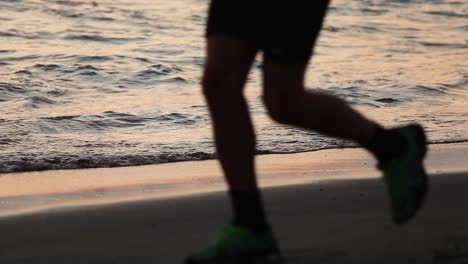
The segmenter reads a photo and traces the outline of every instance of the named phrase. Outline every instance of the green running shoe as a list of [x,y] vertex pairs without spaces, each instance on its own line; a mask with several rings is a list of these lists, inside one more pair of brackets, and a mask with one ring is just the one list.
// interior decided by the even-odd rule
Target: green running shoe
[[271,232],[267,232],[266,234],[256,234],[246,228],[230,224],[223,228],[218,238],[210,245],[205,249],[188,257],[185,262],[185,264],[277,264],[282,263],[282,257],[280,253],[275,240]]
[[383,170],[383,177],[387,187],[391,199],[392,217],[395,224],[401,224],[405,223],[412,218],[423,205],[428,189],[428,178],[424,166],[423,161],[427,151],[425,133],[422,126],[415,124],[394,129],[402,134],[407,141],[408,147],[406,153],[392,159],[384,164],[379,164],[379,169]]

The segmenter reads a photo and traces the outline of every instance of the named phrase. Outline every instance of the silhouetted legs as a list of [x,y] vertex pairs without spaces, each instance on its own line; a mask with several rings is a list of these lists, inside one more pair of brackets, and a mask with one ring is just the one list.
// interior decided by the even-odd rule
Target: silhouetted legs
[[[228,36],[208,37],[207,58],[203,79],[203,92],[208,104],[213,123],[217,153],[228,183],[231,190],[251,190],[256,189],[256,182],[254,164],[255,136],[246,101],[243,95],[243,90],[248,72],[257,52],[256,43]],[[279,122],[316,131],[326,135],[351,140],[366,146],[374,133],[377,125],[365,118],[340,99],[332,95],[304,90],[304,75],[307,64],[278,64],[265,59],[263,81],[265,104],[271,117]]]

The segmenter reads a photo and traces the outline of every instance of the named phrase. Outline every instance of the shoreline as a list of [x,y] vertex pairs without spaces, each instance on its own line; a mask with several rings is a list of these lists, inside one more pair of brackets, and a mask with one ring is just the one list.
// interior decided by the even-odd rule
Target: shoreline
[[[0,219],[0,264],[51,264],[146,263],[181,264],[184,257],[211,241],[220,227],[230,220],[231,212],[228,196],[216,161],[205,161],[126,168],[36,173],[6,180],[0,176],[0,188],[18,195],[0,198],[3,215]],[[392,225],[387,192],[369,155],[361,149],[328,151],[298,154],[258,156],[257,163],[266,212],[288,264],[308,264],[312,263],[335,264],[464,264],[468,262],[468,213],[466,209],[468,178],[468,144],[456,144],[448,146],[431,146],[427,163],[431,183],[427,201],[416,217],[403,226]],[[16,206],[23,207],[23,211],[17,210]]]
[[[217,160],[206,160],[126,167],[47,171],[6,174],[0,174],[0,217],[4,217],[70,207],[91,206],[95,204],[109,204],[135,200],[162,199],[167,199],[222,191],[226,189],[221,170]],[[375,169],[375,161],[367,152],[359,148],[347,148],[345,149],[330,149],[318,151],[289,154],[272,154],[256,156],[259,184],[263,188],[325,182],[337,180],[350,179],[379,178],[380,172]],[[468,171],[468,143],[456,143],[452,144],[430,144],[426,166],[429,174],[451,173],[455,172]]]

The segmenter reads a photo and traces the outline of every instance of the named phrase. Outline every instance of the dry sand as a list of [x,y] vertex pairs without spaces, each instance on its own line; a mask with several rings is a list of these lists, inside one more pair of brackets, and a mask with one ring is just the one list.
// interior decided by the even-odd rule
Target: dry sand
[[[0,263],[161,263],[165,264],[180,263],[186,254],[206,244],[230,217],[229,202],[224,192],[213,192],[224,188],[216,162],[205,161],[162,165],[125,168],[0,175],[0,251]],[[390,220],[386,192],[368,156],[360,149],[337,150],[287,155],[271,155],[258,157],[258,164],[268,214],[288,263],[427,263],[468,264],[468,144],[446,145],[432,145],[427,165],[431,174],[431,189],[426,205],[414,220],[403,226],[394,226]]]

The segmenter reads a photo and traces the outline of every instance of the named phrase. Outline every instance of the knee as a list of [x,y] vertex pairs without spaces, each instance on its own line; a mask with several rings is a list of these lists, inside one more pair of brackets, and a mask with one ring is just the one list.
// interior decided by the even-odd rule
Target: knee
[[222,81],[219,76],[217,76],[214,74],[209,73],[205,73],[202,78],[201,82],[202,92],[203,95],[207,101],[210,101],[215,98],[220,96],[220,89],[216,87],[218,87],[221,85]]
[[203,76],[201,81],[202,93],[204,97],[209,104],[216,102],[223,102],[242,97],[242,82],[238,80],[239,78],[235,75],[226,71],[214,71],[206,72]]
[[267,106],[268,115],[275,121],[279,123],[286,124],[292,123],[291,122],[291,120],[293,115],[291,111],[286,105],[280,104],[272,104],[268,105]]
[[273,97],[264,97],[264,102],[269,116],[275,121],[279,123],[288,124],[293,124],[296,117],[299,113],[298,108],[300,97],[294,96],[287,96],[279,97],[280,96],[272,98]]

